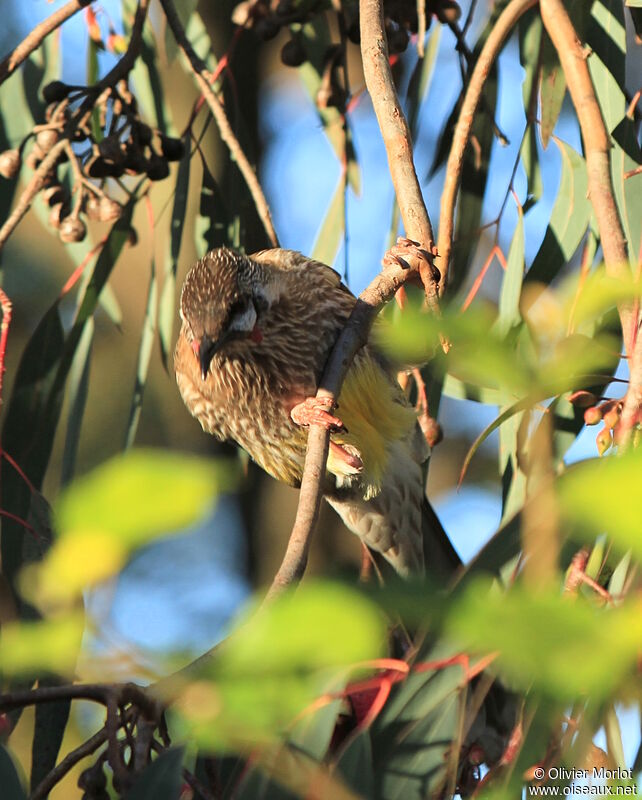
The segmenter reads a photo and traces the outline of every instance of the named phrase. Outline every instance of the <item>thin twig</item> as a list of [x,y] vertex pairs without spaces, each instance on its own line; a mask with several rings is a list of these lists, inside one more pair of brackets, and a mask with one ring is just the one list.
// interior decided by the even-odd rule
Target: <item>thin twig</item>
[[33,200],[43,186],[46,177],[53,167],[66,145],[66,139],[61,139],[50,150],[35,171],[31,179],[22,193],[13,211],[0,229],[0,251],[17,225],[27,212]]
[[475,113],[480,101],[485,83],[492,67],[508,36],[521,16],[536,4],[538,0],[511,0],[499,17],[484,45],[471,75],[454,133],[446,169],[446,176],[441,201],[438,248],[440,258],[439,267],[441,274],[441,289],[442,293],[448,277],[453,236],[455,205],[460,183],[465,153],[469,140]]
[[[126,52],[116,65],[93,87],[94,91],[89,95],[74,116],[74,120],[80,120],[88,112],[88,108],[100,101],[101,97],[96,98],[96,92],[105,91],[127,75],[133,66],[140,49],[142,37],[142,31],[150,0],[140,0],[136,12],[129,44]],[[49,151],[38,167],[21,195],[15,208],[0,230],[0,251],[14,229],[28,210],[34,198],[42,188],[46,176],[54,166],[59,156],[67,145],[67,140],[64,136]]]
[[204,96],[217,123],[221,138],[227,146],[232,156],[243,176],[253,199],[258,213],[270,242],[274,247],[278,247],[278,239],[273,224],[268,204],[255,172],[250,163],[233,131],[223,107],[210,84],[212,77],[202,59],[196,53],[187,37],[172,0],[160,0],[169,25],[178,45],[189,62],[195,79],[201,92]]
[[6,369],[5,362],[7,343],[12,314],[12,305],[11,301],[1,287],[0,289],[0,306],[2,313],[2,321],[0,324],[0,406],[2,403],[2,398],[3,376]]
[[107,728],[105,726],[78,747],[68,753],[59,764],[52,769],[38,785],[30,796],[30,800],[42,800],[47,797],[55,785],[60,782],[65,775],[79,762],[96,751],[108,738]]
[[[614,197],[610,169],[610,157],[611,141],[603,119],[591,79],[584,50],[566,10],[561,0],[541,0],[541,12],[543,23],[557,51],[572,101],[575,107],[583,139],[587,169],[589,197],[595,213],[605,262],[606,272],[609,277],[618,280],[630,280],[631,276],[625,236]],[[637,315],[631,302],[623,302],[618,307],[626,353],[630,356],[634,348],[637,330]]]
[[34,51],[40,46],[46,37],[77,12],[89,4],[92,0],[72,0],[58,9],[50,16],[37,25],[0,63],[0,85],[4,82],[20,65]]
[[[317,392],[317,397],[327,399],[336,404],[343,381],[358,350],[367,342],[370,329],[381,307],[391,299],[408,278],[420,271],[419,259],[408,257],[409,268],[404,268],[399,264],[387,265],[362,293],[357,300],[350,316],[331,353]],[[296,517],[284,559],[272,583],[266,599],[271,600],[289,586],[299,581],[305,571],[311,538],[318,516],[326,471],[325,467],[329,448],[329,431],[320,426],[310,425],[305,462]]]
[[[433,255],[434,239],[433,229],[424,202],[414,165],[410,131],[395,88],[388,58],[387,42],[385,37],[382,0],[360,0],[360,30],[362,59],[365,79],[387,152],[389,169],[407,237],[419,241],[426,250]],[[438,311],[437,297],[429,291],[432,284],[432,273],[431,264],[424,260],[421,265],[421,276],[426,292],[427,305],[434,311]]]

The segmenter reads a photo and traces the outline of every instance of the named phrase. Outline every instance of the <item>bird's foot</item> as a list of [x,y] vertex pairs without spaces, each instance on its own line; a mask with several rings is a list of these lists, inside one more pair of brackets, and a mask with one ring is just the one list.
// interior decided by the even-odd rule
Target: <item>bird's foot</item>
[[439,281],[439,271],[432,261],[437,257],[436,247],[431,242],[428,250],[422,247],[420,243],[404,237],[399,237],[396,244],[386,252],[382,261],[383,268],[398,265],[405,269],[411,269],[417,272],[421,272],[422,268],[422,263],[429,266],[434,280]]
[[308,426],[312,424],[317,424],[322,426],[332,432],[345,432],[346,430],[341,420],[330,413],[333,406],[333,402],[331,398],[320,398],[315,396],[307,398],[293,407],[290,412],[291,419],[298,425],[303,426]]

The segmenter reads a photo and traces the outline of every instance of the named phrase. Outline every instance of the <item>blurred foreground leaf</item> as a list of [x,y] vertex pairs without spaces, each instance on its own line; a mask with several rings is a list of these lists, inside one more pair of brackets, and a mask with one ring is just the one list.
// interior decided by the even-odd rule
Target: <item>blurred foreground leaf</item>
[[219,492],[232,487],[233,476],[211,460],[159,450],[134,450],[110,460],[74,482],[61,495],[54,509],[59,537],[42,564],[29,566],[23,574],[22,586],[27,595],[41,606],[74,600],[84,588],[116,575],[133,550],[159,537],[182,530],[202,517]]
[[186,735],[208,748],[244,747],[270,742],[320,695],[332,688],[341,688],[350,667],[381,655],[385,644],[385,622],[377,607],[354,589],[330,583],[311,583],[281,597],[242,620],[236,630],[216,652],[200,679],[181,688],[175,709]]
[[639,509],[640,488],[642,484],[642,451],[638,449],[621,456],[614,455],[603,459],[591,459],[574,466],[560,479],[558,486],[561,505],[566,517],[582,526],[582,534],[587,530],[596,535],[606,532],[621,552],[630,549],[638,560],[642,560],[642,526]]
[[75,613],[59,619],[30,622],[11,622],[3,626],[0,653],[0,669],[6,674],[16,676],[42,674],[42,671],[72,676],[84,627],[84,617],[82,613]]
[[582,695],[590,695],[595,702],[607,699],[629,675],[633,677],[642,637],[642,618],[637,607],[631,604],[608,610],[597,608],[584,601],[545,591],[533,592],[518,584],[506,593],[491,589],[487,581],[474,581],[455,603],[447,619],[446,628],[453,637],[464,646],[478,652],[498,652],[497,665],[507,678],[523,689],[532,688],[545,696],[564,701]]

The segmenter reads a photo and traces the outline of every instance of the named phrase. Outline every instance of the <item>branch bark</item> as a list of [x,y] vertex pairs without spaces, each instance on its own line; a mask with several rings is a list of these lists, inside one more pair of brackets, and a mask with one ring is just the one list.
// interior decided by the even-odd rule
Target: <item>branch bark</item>
[[255,172],[233,131],[222,105],[210,84],[211,75],[206,65],[194,50],[185,32],[172,0],[160,0],[166,18],[178,45],[188,60],[198,86],[210,108],[218,127],[221,138],[225,143],[243,176],[253,199],[258,213],[272,246],[278,247],[278,238],[274,228],[269,207]]
[[47,36],[59,27],[68,19],[80,10],[89,5],[92,0],[71,0],[36,26],[21,43],[16,46],[0,63],[0,85],[4,82],[42,43]]
[[443,293],[447,280],[452,248],[455,208],[463,167],[464,156],[469,140],[474,117],[480,101],[483,88],[491,69],[505,42],[518,20],[539,0],[511,0],[498,19],[483,47],[472,73],[456,126],[446,168],[446,176],[441,200],[438,243],[439,267],[442,274],[440,288]]
[[[610,157],[611,141],[603,120],[588,68],[586,54],[565,8],[561,0],[541,0],[541,12],[543,23],[557,51],[581,129],[587,167],[589,196],[596,216],[605,263],[607,275],[615,280],[630,280],[631,276],[625,238],[613,192],[610,168]],[[637,331],[637,315],[633,302],[627,302],[618,307],[625,349],[628,355],[632,354]]]
[[[423,258],[407,258],[408,267],[404,268],[401,264],[388,265],[369,285],[358,298],[351,314],[331,353],[317,392],[317,397],[330,399],[335,406],[344,380],[357,351],[367,342],[371,327],[381,307],[393,297],[406,280],[422,269],[421,261],[430,270],[430,266]],[[271,600],[289,586],[300,581],[306,568],[310,543],[318,517],[325,478],[329,443],[329,432],[321,426],[311,425],[309,429],[306,456],[296,516],[285,556],[268,592],[266,600]],[[436,276],[433,271],[431,296],[436,297]]]
[[[430,253],[434,256],[434,237],[432,225],[427,212],[414,166],[411,134],[395,88],[388,58],[388,49],[384,29],[383,0],[360,0],[360,27],[361,49],[365,81],[379,125],[387,154],[389,169],[406,234],[409,239],[416,240]],[[430,289],[433,283],[431,263],[424,261],[420,266],[428,306],[434,311],[438,310],[438,299]]]

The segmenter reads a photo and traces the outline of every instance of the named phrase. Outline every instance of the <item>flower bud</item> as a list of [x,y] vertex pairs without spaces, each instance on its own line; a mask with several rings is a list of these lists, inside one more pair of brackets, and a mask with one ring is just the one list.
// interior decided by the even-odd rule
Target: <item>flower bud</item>
[[588,391],[582,390],[578,390],[571,394],[568,399],[570,403],[578,408],[583,408],[585,409],[594,406],[598,403],[599,399],[596,395]]
[[48,104],[57,103],[66,98],[70,91],[71,87],[59,80],[54,80],[43,87],[42,94],[44,101]]

